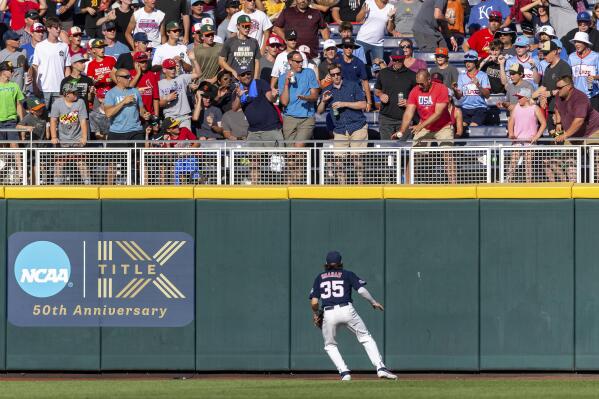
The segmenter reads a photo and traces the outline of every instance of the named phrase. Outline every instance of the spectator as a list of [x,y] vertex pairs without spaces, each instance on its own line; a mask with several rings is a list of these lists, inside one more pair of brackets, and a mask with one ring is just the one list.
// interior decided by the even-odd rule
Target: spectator
[[40,3],[46,8],[45,1],[40,2],[33,0],[13,1],[5,0],[0,0],[0,11],[3,12],[10,11],[10,29],[14,31],[19,31],[26,27],[26,15],[31,11],[35,12],[39,20]]
[[317,72],[317,67],[318,67],[316,63],[318,60],[314,60],[310,58],[311,51],[309,47],[305,45],[302,45],[298,47],[298,51],[302,57],[304,61],[304,63],[307,63],[307,68],[308,68],[312,69],[316,74]]
[[432,52],[435,48],[442,47],[447,47],[446,43],[445,36],[449,36],[453,51],[457,50],[457,42],[455,37],[449,34],[448,25],[455,24],[456,20],[455,17],[447,19],[446,14],[447,0],[424,0],[424,1],[416,17],[413,28],[414,34],[414,38],[421,52]]
[[[31,35],[32,29],[34,24],[40,22],[40,13],[36,10],[32,9],[25,13],[25,20],[24,18],[25,23],[24,27],[15,32],[21,35],[20,39],[20,43],[21,47],[31,42],[32,38],[32,33]],[[19,3],[18,1],[14,3]]]
[[297,147],[303,147],[305,144],[300,141],[311,140],[315,123],[315,104],[318,99],[319,91],[319,85],[316,78],[316,75],[312,69],[302,67],[303,60],[298,51],[292,51],[287,56],[291,68],[286,74],[279,77],[278,88],[280,95],[280,104],[284,107],[283,118],[283,135],[286,141],[299,141],[293,145]]
[[111,21],[115,23],[116,27],[116,41],[127,44],[128,46],[132,46],[126,36],[126,32],[133,14],[134,10],[132,6],[132,0],[120,0],[117,7],[107,12],[105,16],[100,18],[96,22],[96,27],[101,26],[105,23]]
[[92,38],[98,38],[99,36],[97,21],[101,18],[101,13],[100,8],[103,2],[96,0],[81,0],[80,4],[79,13],[80,13],[85,15],[84,24],[84,29],[88,37]]
[[577,15],[577,20],[578,28],[573,29],[568,32],[561,40],[567,53],[570,54],[576,50],[572,42],[572,40],[576,34],[576,33],[581,32],[587,33],[592,44],[590,49],[598,53],[599,49],[599,31],[592,26],[591,15],[585,11],[581,12]]
[[319,47],[318,32],[320,32],[324,40],[328,40],[330,34],[321,12],[309,7],[309,0],[296,0],[294,7],[290,7],[283,10],[277,19],[274,24],[274,32],[283,38],[285,33],[283,30],[295,30],[297,37],[297,45],[307,45],[312,51],[311,58],[315,58],[318,56],[317,51]]
[[213,105],[213,99],[216,94],[214,86],[210,86],[210,90],[205,91],[201,90],[196,91],[196,101],[192,118],[193,121],[196,126],[196,134],[200,140],[210,140],[223,139],[222,117],[222,113],[220,109]]
[[187,89],[192,80],[199,78],[199,73],[194,72],[190,74],[182,74],[177,76],[177,62],[173,59],[165,59],[162,63],[162,68],[164,79],[158,81],[159,85],[160,107],[163,111],[164,117],[168,116],[180,121],[182,126],[191,129],[191,116],[192,110],[190,106],[187,94]]
[[[194,133],[187,128],[180,126],[180,121],[167,117],[163,121],[160,127],[161,140],[170,141],[172,143],[165,143],[164,147],[170,148],[174,147],[178,148],[185,147],[199,147],[200,143],[184,143],[184,141],[194,141],[199,140]],[[180,177],[177,175],[176,180],[178,181]]]
[[[329,110],[329,117],[332,123],[335,147],[360,148],[366,148],[368,144],[368,125],[363,111],[366,107],[366,103],[363,90],[354,82],[343,79],[340,65],[330,65],[329,74],[333,79],[332,84],[324,88],[322,100],[318,106],[318,113],[322,114],[328,106]],[[352,156],[357,176],[357,184],[363,184],[364,170],[363,162],[359,155]],[[338,180],[340,184],[346,184],[346,176],[341,165],[343,162],[342,158],[338,158],[339,170]]]
[[76,54],[71,59],[71,74],[62,80],[60,85],[61,91],[67,83],[76,86],[78,90],[78,97],[84,101],[88,110],[91,108],[88,104],[93,104],[93,98],[96,93],[94,85],[95,83],[93,79],[86,75],[85,75],[87,59],[81,56],[81,54]]
[[231,110],[225,112],[222,118],[223,135],[226,140],[235,141],[244,140],[247,138],[249,125],[244,113],[242,111],[240,107],[237,111]]
[[228,26],[228,31],[235,35],[237,34],[237,19],[244,14],[250,18],[251,27],[248,34],[249,37],[256,39],[260,47],[261,54],[265,54],[264,53],[273,24],[264,12],[256,9],[256,5],[255,0],[242,0],[242,9],[232,16]]
[[351,22],[358,22],[356,18],[363,4],[363,0],[340,0],[336,5],[331,8],[331,15],[333,22],[339,24],[344,21]]
[[502,55],[516,56],[516,50],[515,52],[514,42],[516,39],[516,32],[512,28],[508,26],[509,27],[504,27],[499,29],[494,35],[494,41],[499,39],[500,45],[500,51]]
[[133,34],[140,32],[145,32],[152,44],[152,48],[156,48],[162,44],[162,39],[165,35],[165,13],[162,11],[155,8],[155,0],[144,0],[144,7],[139,9],[134,12],[125,31],[125,35],[127,42],[132,49],[134,45]]
[[74,8],[77,0],[70,0],[66,1],[62,0],[46,0],[47,7],[44,16],[46,19],[46,23],[48,18],[57,18],[59,22],[63,29],[68,30],[73,26]]
[[432,75],[438,72],[443,78],[441,83],[445,84],[448,88],[453,86],[451,85],[458,80],[459,73],[456,67],[450,64],[449,63],[449,56],[448,49],[443,47],[435,49],[435,62],[436,66],[432,67],[430,71]]
[[491,15],[498,15],[502,20],[505,15],[506,17],[504,22],[500,21],[501,27],[508,27],[511,23],[511,12],[510,7],[506,4],[504,0],[483,0],[471,8],[468,22],[466,27],[469,32],[474,32],[490,25]]
[[[340,36],[342,40],[348,38],[353,38],[353,27],[351,23],[345,21],[340,24],[338,28]],[[353,54],[356,58],[360,59],[365,65],[367,64],[365,52],[363,47],[359,46],[359,47],[355,48]],[[339,50],[338,53],[341,54],[343,50]],[[375,61],[377,60],[373,60],[373,62]]]
[[404,64],[407,68],[415,72],[415,73],[422,69],[427,69],[427,65],[425,61],[417,58],[413,57],[413,44],[411,40],[405,38],[400,40],[399,45],[403,50],[405,55]]
[[18,33],[8,30],[3,35],[3,40],[5,47],[4,49],[0,51],[0,63],[2,62],[9,61],[13,67],[13,71],[11,81],[16,83],[21,91],[23,91],[24,83],[24,76],[25,72],[28,68],[26,53],[21,50],[19,41],[20,37]]
[[508,71],[509,75],[509,82],[506,78],[505,85],[506,97],[507,101],[498,103],[497,106],[510,112],[519,101],[516,95],[523,88],[531,90],[531,93],[534,92],[534,86],[530,82],[523,79],[524,73],[524,69],[522,65],[518,63],[513,63]]
[[105,55],[106,44],[100,39],[94,39],[90,42],[90,46],[93,59],[88,63],[87,68],[86,75],[93,79],[96,92],[106,92],[115,85],[111,77],[111,72],[116,64],[116,61],[113,57]]
[[362,88],[366,96],[367,103],[366,112],[370,112],[373,107],[373,103],[370,91],[369,83],[365,65],[360,60],[353,56],[353,51],[357,46],[352,38],[344,39],[337,47],[342,48],[342,55],[337,58],[337,62],[341,67],[344,81],[350,81],[358,83]]
[[[328,73],[328,68],[332,65],[337,63],[338,54],[338,50],[336,41],[332,39],[327,39],[323,44],[323,55],[317,69],[319,82],[321,87],[329,86],[332,82],[332,79]],[[340,53],[343,54],[343,49]]]
[[173,21],[180,25],[182,24],[182,44],[187,45],[190,41],[190,31],[191,23],[189,6],[188,0],[155,0],[156,8],[164,13],[164,21],[167,23]]
[[203,6],[204,0],[191,0],[191,12],[189,17],[190,19],[190,24],[193,28],[194,25],[199,23],[201,25],[202,20],[207,18],[213,19],[210,14],[204,12],[204,8]]
[[[381,70],[375,84],[375,95],[381,99],[380,122],[379,131],[382,140],[390,140],[392,135],[396,132],[400,130],[409,94],[412,88],[416,86],[416,74],[404,66],[405,54],[404,50],[401,47],[392,51],[390,58],[390,65],[386,68]],[[407,135],[402,138],[407,140]]]
[[516,57],[511,57],[506,60],[505,68],[510,70],[511,64],[518,63],[522,65],[524,69],[524,79],[532,83],[536,87],[541,78],[539,71],[541,68],[539,60],[531,56],[529,49],[528,39],[520,35],[516,40],[515,45],[516,53]]
[[232,75],[229,71],[221,70],[217,75],[217,96],[215,97],[214,104],[220,108],[222,112],[226,112],[232,108],[236,88],[237,88],[235,83],[233,83],[233,79]]
[[129,87],[134,87],[138,89],[145,109],[158,117],[160,111],[159,102],[159,93],[158,89],[159,85],[159,73],[149,69],[149,58],[146,52],[135,52],[134,56],[135,66],[130,71],[132,78],[129,83]]
[[359,30],[355,41],[363,48],[367,58],[367,64],[373,65],[373,60],[383,58],[384,40],[386,33],[393,34],[394,28],[395,8],[385,0],[365,0],[360,10],[357,15],[357,21],[361,21],[362,25]]
[[[553,27],[549,26],[550,25],[546,25],[539,28],[537,35],[539,39],[539,43],[543,43],[547,41],[555,39],[557,40]],[[568,55],[565,49],[561,45],[560,41],[560,57],[566,61],[568,61]],[[535,54],[539,59],[543,54],[537,50],[536,50],[531,54],[534,58]],[[540,61],[541,68],[539,72],[543,75],[545,65]]]
[[549,9],[549,4],[547,0],[536,0],[528,4],[519,9],[525,20],[529,21],[534,26],[536,30],[543,26],[550,26]]
[[[167,41],[156,48],[153,55],[152,64],[153,66],[162,65],[162,62],[167,59],[171,59],[175,60],[179,68],[179,72],[183,71],[188,72],[192,70],[191,62],[187,54],[187,47],[183,44],[179,44],[179,40],[181,32],[181,28],[178,22],[172,21],[166,23],[166,37]],[[212,33],[215,31],[212,28]]]
[[271,77],[274,64],[278,55],[284,50],[286,45],[285,41],[275,34],[271,34],[270,38],[268,40],[268,44],[266,48],[265,54],[260,58],[260,79],[264,80],[269,81]]
[[448,0],[447,7],[445,15],[446,21],[452,21],[453,23],[448,23],[448,34],[456,38],[457,45],[461,45],[463,43],[465,34],[464,26],[465,22],[465,13],[464,6],[461,0]]
[[81,46],[83,33],[78,26],[74,26],[67,30],[68,39],[69,53],[70,58],[76,54],[79,54],[86,58],[88,58],[87,49]]
[[33,71],[32,66],[34,51],[37,44],[44,40],[44,35],[46,31],[45,26],[39,23],[35,23],[32,27],[31,38],[31,42],[23,45],[22,49],[25,53],[27,57],[27,62],[28,68],[25,75],[24,81],[24,93],[33,94],[32,83]]
[[[589,39],[589,35],[583,32],[577,32],[572,40],[576,51],[569,55],[569,62],[572,67],[572,75],[575,88],[584,93],[589,97],[591,105],[595,110],[599,110],[599,85],[596,79],[599,79],[599,54],[590,48],[592,44]],[[0,60],[2,59],[1,52],[0,53]]]
[[217,34],[220,38],[224,41],[232,36],[228,29],[229,24],[233,15],[239,11],[240,5],[239,0],[220,0],[222,1],[226,1],[226,18],[218,25]]
[[67,45],[57,40],[61,30],[60,21],[56,18],[51,17],[46,20],[48,35],[47,39],[36,45],[32,65],[33,71],[32,84],[35,95],[39,98],[43,98],[47,108],[51,111],[52,105],[54,98],[58,97],[60,92],[60,83],[64,77],[70,74],[70,67],[71,63]]
[[[15,129],[18,121],[24,120],[24,113],[22,103],[25,98],[19,86],[13,81],[11,81],[13,71],[13,67],[10,61],[0,62],[0,140],[5,141],[19,141],[19,134],[15,131],[7,133],[6,129]],[[9,145],[13,148],[18,148],[18,143],[14,142]]]
[[[288,61],[287,56],[290,52],[298,50],[297,39],[297,35],[295,30],[290,29],[285,31],[285,35],[286,49],[278,54],[276,58],[272,69],[271,76],[271,87],[275,90],[278,86],[278,78],[283,74],[287,73],[290,69],[290,65]],[[305,54],[300,52],[300,54],[304,60],[303,66],[304,68],[308,67],[308,63],[305,58]]]
[[149,41],[147,35],[143,32],[138,32],[133,37],[134,43],[133,52],[128,52],[122,53],[117,59],[115,66],[111,74],[113,81],[116,82],[116,78],[114,75],[117,69],[122,69],[133,70],[135,66],[134,61],[133,55],[137,52],[144,52],[148,54],[148,58],[151,52],[148,48]]
[[200,79],[203,81],[209,81],[212,83],[216,83],[217,75],[219,68],[219,56],[224,45],[214,42],[215,37],[214,26],[210,25],[203,25],[197,35],[201,37],[201,43],[194,45],[193,49],[188,52],[188,57],[192,64],[192,65],[196,65],[200,72]]
[[[543,111],[535,104],[531,102],[532,90],[524,87],[519,89],[516,95],[518,101],[515,105],[508,121],[508,137],[520,144],[528,143],[533,144],[540,138],[544,131],[546,126],[546,121]],[[532,159],[533,153],[530,151],[525,151],[524,156],[526,183],[532,183]],[[508,183],[512,181],[512,177],[517,166],[520,156],[520,152],[512,152],[510,164],[506,180]]]
[[115,61],[122,53],[128,53],[130,50],[128,46],[116,40],[116,24],[110,21],[102,24],[102,33],[104,37],[104,41],[106,45],[105,54],[115,58]]
[[[27,113],[15,128],[21,129],[29,133],[29,138],[24,133],[21,137],[21,141],[28,139],[32,141],[49,140],[50,138],[49,127],[46,118],[44,117],[45,109],[45,104],[35,97],[30,97],[26,99],[27,109]],[[31,176],[35,176],[34,172]]]
[[248,34],[251,28],[251,19],[246,15],[242,15],[237,18],[238,32],[237,36],[226,40],[219,56],[219,64],[221,68],[231,72],[236,79],[238,79],[238,74],[250,70],[254,72],[258,77],[259,71],[259,45],[256,39],[249,37]]
[[[502,22],[502,14],[496,10],[489,13],[489,20],[488,27],[476,31],[468,40],[463,43],[463,50],[466,52],[471,49],[477,52],[480,57],[484,59],[489,55],[488,52],[490,42],[492,42],[494,38],[495,32],[497,32]],[[502,1],[504,0],[497,0]]]
[[558,129],[559,133],[555,139],[556,142],[563,142],[571,137],[576,137],[595,138],[599,136],[599,112],[592,108],[589,100],[586,94],[574,88],[571,76],[566,75],[558,80],[556,86],[557,94],[555,104],[555,117],[558,124],[561,129]]
[[[501,43],[497,40],[495,40],[489,44],[489,56],[485,58],[481,61],[479,66],[481,71],[487,74],[491,88],[491,94],[501,94],[505,93],[504,83],[502,82],[502,60],[505,61],[505,56],[501,56]],[[503,69],[505,69],[505,64],[504,62]],[[505,70],[503,70],[503,74],[505,75]]]
[[414,25],[415,18],[420,9],[422,2],[419,0],[400,0],[395,4],[394,27],[392,34],[395,37],[412,37],[413,33],[412,29]]
[[[114,140],[118,141],[129,140],[144,140],[144,132],[140,120],[140,116],[146,119],[150,118],[151,114],[145,110],[141,96],[137,89],[128,87],[131,76],[128,70],[124,69],[118,69],[116,75],[117,79],[116,86],[107,92],[104,102],[104,108],[106,116],[110,119],[110,130],[108,134],[108,140]],[[123,145],[112,145],[115,146],[128,146],[128,143]]]
[[462,100],[461,106],[463,115],[464,124],[471,126],[479,126],[484,124],[487,114],[488,107],[486,100],[490,95],[490,83],[488,77],[485,73],[478,70],[478,54],[472,50],[468,50],[464,56],[466,71],[459,74],[457,85],[453,86],[456,99]]

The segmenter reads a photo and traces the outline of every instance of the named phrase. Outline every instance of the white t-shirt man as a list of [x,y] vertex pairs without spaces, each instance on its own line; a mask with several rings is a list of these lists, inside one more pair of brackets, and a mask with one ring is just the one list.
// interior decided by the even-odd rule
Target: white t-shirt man
[[[286,73],[291,69],[288,61],[287,56],[289,52],[285,50],[277,56],[274,63],[272,68],[271,77],[279,78],[279,76]],[[299,52],[305,62],[301,63],[303,68],[307,68],[309,65],[306,56],[303,52]]]
[[41,91],[47,93],[56,93],[60,92],[60,82],[65,78],[64,70],[71,65],[71,58],[70,58],[67,44],[62,42],[51,43],[47,39],[35,45],[32,65],[37,65],[37,84]]
[[356,38],[356,41],[360,41],[369,44],[379,46],[383,46],[387,23],[390,13],[393,9],[393,15],[395,12],[395,8],[389,2],[380,10],[375,1],[376,0],[366,0],[365,2],[370,10],[367,13],[366,18],[359,31]]
[[250,17],[252,25],[248,36],[253,38],[257,40],[260,47],[262,47],[263,43],[264,31],[272,28],[273,24],[265,13],[259,10],[255,10],[254,12],[250,14],[243,11],[239,11],[232,16],[229,22],[228,28],[227,28],[229,32],[236,33],[238,32],[237,27],[237,21],[238,17],[242,15],[246,15]]
[[148,38],[151,42],[153,47],[155,48],[161,45],[161,37],[160,26],[165,17],[165,13],[156,9],[152,13],[147,13],[143,8],[136,10],[133,14],[135,18],[136,24],[133,34],[140,32],[146,33]]
[[191,62],[187,54],[187,46],[181,44],[173,46],[166,42],[156,48],[152,61],[152,65],[161,65],[164,60],[178,56],[186,63],[191,65]]

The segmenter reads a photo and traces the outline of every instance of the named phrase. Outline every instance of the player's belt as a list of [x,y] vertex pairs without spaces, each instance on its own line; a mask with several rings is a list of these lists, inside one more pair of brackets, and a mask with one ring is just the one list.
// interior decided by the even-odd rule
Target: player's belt
[[323,309],[326,311],[334,309],[336,307],[344,307],[349,305],[349,303],[342,303],[344,304],[340,304],[332,306],[325,306]]

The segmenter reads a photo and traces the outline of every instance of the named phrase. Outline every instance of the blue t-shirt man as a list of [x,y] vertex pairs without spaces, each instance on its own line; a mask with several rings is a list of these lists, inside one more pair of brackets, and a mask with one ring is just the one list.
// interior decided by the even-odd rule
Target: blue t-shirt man
[[509,16],[511,11],[509,6],[502,0],[484,0],[471,8],[470,14],[467,26],[468,30],[472,24],[479,29],[485,27],[489,26],[489,14],[493,11],[499,11],[504,19]]
[[120,102],[126,97],[130,95],[134,95],[136,100],[123,106],[120,111],[110,118],[110,133],[116,133],[123,134],[143,131],[140,119],[139,108],[143,105],[141,96],[139,92],[136,88],[130,88],[122,89],[117,86],[108,91],[104,100],[105,105],[113,106]]
[[[297,95],[310,96],[310,89],[318,89],[319,87],[315,72],[309,68],[305,68],[298,72],[294,72],[295,83],[289,83],[289,102],[284,111],[284,115],[299,118],[306,118],[313,117],[316,111],[315,103],[299,99]],[[280,76],[278,82],[279,93],[283,92],[285,81],[288,75],[291,71],[288,72]]]
[[331,306],[346,304],[352,302],[352,288],[356,290],[366,285],[365,281],[361,279],[354,273],[348,270],[342,269],[332,269],[321,273],[316,277],[308,299],[319,298],[323,308]]
[[[463,97],[461,99],[461,107],[465,109],[488,108],[487,104],[478,87],[473,83],[471,78],[466,71],[459,74],[457,85],[459,90],[463,93]],[[490,89],[491,88],[487,73],[480,71],[478,71],[475,76],[482,88]]]
[[349,63],[345,62],[343,56],[341,56],[336,59],[336,63],[340,64],[342,73],[342,77],[344,81],[360,82],[368,79],[365,65],[362,61],[355,57],[353,57]]
[[355,82],[343,80],[339,89],[332,84],[324,88],[322,92],[330,91],[332,96],[327,105],[329,108],[329,119],[332,124],[334,133],[342,134],[351,133],[363,128],[366,124],[366,117],[362,111],[349,108],[342,108],[338,109],[338,116],[335,115],[330,107],[334,102],[352,102],[365,101],[365,95],[361,87]]

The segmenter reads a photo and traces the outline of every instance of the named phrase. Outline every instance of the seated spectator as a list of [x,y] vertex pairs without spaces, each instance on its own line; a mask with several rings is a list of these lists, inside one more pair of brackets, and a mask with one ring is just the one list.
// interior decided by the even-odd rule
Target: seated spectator
[[105,52],[107,56],[115,57],[115,60],[122,54],[130,51],[128,46],[116,40],[116,24],[110,21],[102,24],[102,32],[106,46]]
[[181,126],[179,121],[170,117],[166,117],[162,122],[160,126],[160,139],[166,141],[171,141],[171,143],[166,142],[163,146],[172,148],[174,147],[178,148],[185,147],[200,147],[200,143],[184,143],[184,141],[197,141],[198,139],[190,129]]
[[413,37],[413,28],[416,17],[422,4],[421,0],[400,0],[395,4],[394,27],[392,34],[395,37]]
[[523,66],[524,70],[524,79],[532,83],[536,88],[541,78],[540,70],[541,68],[539,60],[531,56],[530,52],[528,39],[523,36],[519,36],[516,40],[515,45],[517,55],[506,60],[505,68],[509,70],[512,64],[517,63]]
[[577,21],[578,27],[571,30],[564,36],[561,40],[567,53],[570,54],[575,51],[574,45],[571,42],[577,32],[583,32],[588,34],[590,42],[592,43],[591,48],[594,52],[599,52],[599,31],[592,26],[592,21],[591,17],[589,13],[585,11],[578,13],[577,17]]
[[160,100],[159,103],[165,117],[169,116],[174,119],[180,121],[182,127],[186,127],[191,130],[191,116],[192,110],[190,106],[187,94],[188,87],[191,81],[199,77],[199,73],[195,72],[188,74],[177,75],[177,62],[173,59],[165,59],[162,63],[162,71],[165,78],[158,82]]
[[511,10],[504,0],[482,0],[481,2],[473,6],[470,10],[470,16],[466,27],[468,31],[472,33],[484,28],[490,26],[491,18],[494,15],[499,15],[502,20],[504,15],[506,20],[502,22],[500,27],[508,27],[511,23]]
[[461,100],[461,105],[463,116],[465,126],[478,126],[483,125],[487,116],[488,107],[486,100],[490,95],[490,83],[488,77],[485,73],[478,70],[478,55],[474,50],[469,50],[464,56],[466,71],[460,73],[457,84],[453,87],[456,99]]
[[516,56],[514,45],[514,41],[516,40],[516,32],[510,27],[504,27],[495,32],[494,41],[499,39],[500,45],[500,50],[502,55]]
[[476,31],[468,40],[463,43],[463,50],[466,52],[471,49],[475,51],[483,59],[488,56],[489,44],[494,40],[494,36],[500,27],[502,22],[502,14],[496,10],[489,13],[489,20],[488,27]]
[[417,72],[422,69],[427,69],[426,61],[413,57],[413,44],[411,40],[405,38],[400,41],[399,45],[403,50],[405,55],[404,64],[406,67],[416,73]]
[[442,47],[446,47],[446,37],[448,37],[453,50],[457,51],[457,40],[449,31],[446,26],[456,24],[456,17],[450,18],[446,17],[446,3],[438,0],[424,0],[424,1],[416,17],[413,28],[414,38],[421,52],[432,52],[435,48]]
[[520,10],[525,20],[529,21],[537,30],[543,26],[550,26],[549,9],[549,2],[546,0],[536,0],[520,8]]
[[346,81],[352,81],[358,83],[362,88],[366,96],[367,103],[366,112],[370,112],[373,106],[370,90],[370,88],[365,65],[358,59],[353,56],[353,51],[357,46],[352,38],[347,39],[343,39],[341,43],[337,46],[343,50],[342,55],[337,58],[336,63],[340,65],[342,70],[343,78]]
[[439,73],[442,77],[442,83],[448,87],[452,87],[453,83],[457,82],[459,73],[456,67],[449,64],[449,54],[447,48],[437,48],[435,51],[435,66],[430,69],[431,74]]
[[[502,66],[505,68],[505,63],[502,64],[502,60],[505,60],[505,56],[501,55],[501,43],[497,40],[495,40],[489,44],[489,56],[480,61],[479,67],[481,71],[487,74],[491,87],[491,94],[501,94],[505,93],[504,83],[502,81]],[[503,70],[503,74],[505,74],[505,70]]]
[[222,112],[226,112],[232,108],[233,101],[235,96],[236,85],[233,81],[233,78],[230,72],[221,70],[217,75],[217,94],[214,100],[214,104],[221,109]]
[[372,65],[374,60],[383,58],[384,37],[387,33],[392,34],[394,28],[395,8],[385,0],[365,0],[361,8],[356,17],[356,21],[363,23],[356,37],[356,43],[363,47],[368,64]]
[[599,111],[599,82],[596,81],[599,79],[599,54],[591,49],[592,44],[587,33],[582,32],[578,32],[571,41],[574,45],[576,51],[569,55],[569,62],[572,67],[572,75],[575,88],[584,93],[589,97],[591,105],[594,109]]
[[196,134],[200,140],[210,140],[223,139],[222,117],[222,113],[220,109],[212,104],[213,99],[216,94],[216,89],[214,86],[210,85],[208,90],[197,90],[195,94],[195,99],[196,101],[193,114],[192,119],[196,128]]
[[245,115],[240,108],[236,111],[232,110],[232,109],[224,113],[222,120],[223,135],[226,140],[235,141],[245,140],[247,136],[248,132],[249,125]]

